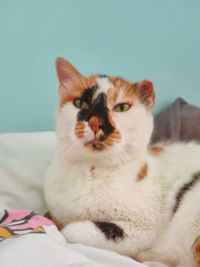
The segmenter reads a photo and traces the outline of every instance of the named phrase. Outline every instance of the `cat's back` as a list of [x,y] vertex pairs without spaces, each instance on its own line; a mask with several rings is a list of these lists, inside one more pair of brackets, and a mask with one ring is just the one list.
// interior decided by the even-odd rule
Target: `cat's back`
[[168,142],[164,143],[161,143],[150,146],[149,150],[151,155],[156,163],[156,175],[161,183],[165,186],[167,190],[172,189],[174,185],[178,182],[182,184],[190,180],[192,176],[196,173],[200,172],[200,144],[193,142],[184,143],[178,142]]
[[167,142],[169,143],[162,143],[154,145],[149,148],[150,153],[153,159],[156,164],[156,178],[158,179],[158,183],[161,185],[161,189],[166,197],[166,209],[169,210],[170,215],[176,204],[177,199],[180,194],[187,194],[193,186],[195,178],[195,185],[196,189],[200,194],[200,145],[194,142],[184,143],[179,143],[177,142],[173,143]]

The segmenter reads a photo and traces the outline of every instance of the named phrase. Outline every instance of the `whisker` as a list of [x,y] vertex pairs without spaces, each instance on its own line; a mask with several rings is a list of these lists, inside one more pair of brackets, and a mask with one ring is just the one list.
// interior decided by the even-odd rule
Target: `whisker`
[[59,152],[62,152],[65,148],[66,150],[67,151],[71,149],[71,147],[75,145],[75,142],[73,141],[69,143],[66,143],[59,148]]
[[123,162],[129,160],[130,156],[129,158],[127,151],[119,144],[115,144],[116,148],[117,146],[117,152],[116,150],[117,154],[117,155],[121,164]]

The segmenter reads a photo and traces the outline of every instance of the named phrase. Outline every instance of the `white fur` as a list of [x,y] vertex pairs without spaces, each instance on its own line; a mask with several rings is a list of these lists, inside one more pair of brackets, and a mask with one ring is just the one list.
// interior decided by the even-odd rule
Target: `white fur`
[[97,79],[98,93],[98,94],[103,93],[107,94],[108,89],[109,89],[113,86],[112,84],[107,77],[103,77],[102,79],[102,77],[98,77]]
[[[164,262],[169,259],[178,260],[180,267],[192,267],[191,258],[191,246],[200,233],[200,185],[194,187],[191,192],[187,194],[184,200],[185,205],[181,204],[174,216],[172,212],[175,196],[181,185],[189,180],[192,174],[200,170],[200,146],[194,143],[186,144],[174,144],[168,145],[160,156],[153,156],[146,151],[153,127],[152,116],[143,105],[138,102],[129,111],[122,113],[113,112],[112,116],[122,136],[121,142],[104,151],[92,151],[84,147],[84,142],[92,139],[92,134],[86,125],[85,137],[81,141],[74,136],[74,130],[77,113],[77,109],[69,103],[65,104],[62,109],[58,111],[57,120],[57,129],[59,145],[57,154],[54,161],[48,171],[45,187],[45,197],[51,215],[64,224],[63,233],[69,242],[78,242],[89,245],[116,251],[123,254],[134,256],[140,251],[151,248],[155,255],[159,255],[157,263],[152,261],[148,266],[165,266]],[[103,233],[96,227],[92,221],[103,221],[115,223],[125,231],[125,238],[115,241],[106,239]],[[148,163],[148,176],[142,181],[137,181],[137,176],[144,163]],[[99,82],[101,90],[105,92],[108,87],[107,78],[101,78]],[[159,264],[159,259],[163,260],[163,265]]]

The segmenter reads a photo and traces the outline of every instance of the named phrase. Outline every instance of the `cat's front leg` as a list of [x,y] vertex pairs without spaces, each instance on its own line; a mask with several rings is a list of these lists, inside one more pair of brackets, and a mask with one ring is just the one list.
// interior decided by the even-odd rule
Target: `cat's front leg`
[[62,232],[68,242],[73,243],[79,243],[91,246],[110,250],[115,251],[121,254],[130,256],[134,257],[138,251],[148,248],[151,244],[154,238],[156,233],[152,228],[146,229],[136,227],[130,222],[120,221],[104,222],[90,221],[84,220],[86,221],[73,222],[63,228]]

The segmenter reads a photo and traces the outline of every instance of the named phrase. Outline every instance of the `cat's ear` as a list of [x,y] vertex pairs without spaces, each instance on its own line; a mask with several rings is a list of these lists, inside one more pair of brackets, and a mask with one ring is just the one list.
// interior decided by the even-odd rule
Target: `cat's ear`
[[70,62],[63,58],[59,57],[56,60],[56,67],[58,79],[60,84],[59,88],[60,92],[59,91],[61,97],[65,95],[70,84],[77,80],[82,76],[79,72]]
[[145,104],[150,110],[152,109],[155,102],[155,94],[153,85],[151,81],[147,80],[143,80],[143,81],[136,83],[136,91],[141,102]]

